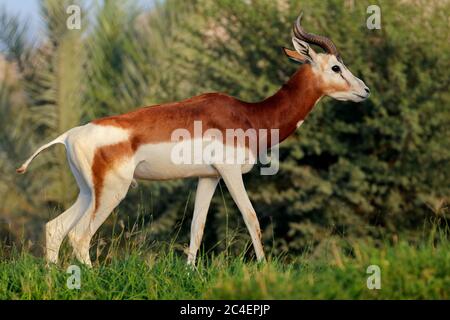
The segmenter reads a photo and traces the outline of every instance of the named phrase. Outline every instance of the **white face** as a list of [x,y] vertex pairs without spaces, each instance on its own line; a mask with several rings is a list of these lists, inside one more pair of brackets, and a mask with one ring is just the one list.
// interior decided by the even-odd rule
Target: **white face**
[[347,101],[360,102],[367,99],[370,95],[370,91],[363,81],[353,75],[343,63],[336,58],[336,56],[328,54],[317,54],[314,60],[313,69],[321,79],[325,94],[335,99],[342,101]]
[[293,60],[303,63],[310,63],[321,84],[324,94],[340,101],[347,101],[360,102],[367,99],[370,95],[370,91],[363,81],[353,75],[342,62],[334,55],[330,54],[316,53],[309,45],[309,44],[294,37],[292,40],[295,48],[295,51],[285,49],[285,53]]

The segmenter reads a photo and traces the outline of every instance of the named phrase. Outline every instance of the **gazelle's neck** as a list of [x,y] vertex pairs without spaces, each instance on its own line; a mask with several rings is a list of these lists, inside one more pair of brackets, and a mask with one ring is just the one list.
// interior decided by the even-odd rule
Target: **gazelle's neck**
[[293,75],[287,83],[283,85],[277,93],[263,101],[255,104],[253,110],[256,122],[259,129],[279,129],[279,142],[283,141],[295,131],[299,123],[304,120],[315,105],[323,95],[319,82],[316,78],[311,66],[309,64],[305,64]]

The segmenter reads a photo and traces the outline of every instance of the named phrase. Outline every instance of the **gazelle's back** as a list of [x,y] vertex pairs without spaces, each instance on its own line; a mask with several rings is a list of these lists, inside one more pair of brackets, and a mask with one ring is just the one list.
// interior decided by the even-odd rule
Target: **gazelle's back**
[[125,129],[130,131],[133,147],[136,148],[143,144],[163,142],[170,141],[172,132],[177,129],[186,129],[193,135],[194,121],[201,121],[204,130],[211,128],[221,130],[237,128],[248,129],[251,125],[245,111],[246,104],[230,96],[218,93],[208,93],[178,102],[152,106],[138,109],[125,114],[103,118],[92,121],[92,124],[100,126],[110,126]]

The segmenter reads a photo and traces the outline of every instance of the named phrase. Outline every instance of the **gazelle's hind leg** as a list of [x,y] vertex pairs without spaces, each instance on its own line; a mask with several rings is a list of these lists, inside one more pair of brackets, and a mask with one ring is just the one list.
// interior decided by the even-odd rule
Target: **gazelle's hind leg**
[[[90,206],[89,208],[69,234],[69,239],[73,247],[78,260],[89,266],[92,265],[90,258],[89,251],[91,239],[98,229],[104,222],[115,208],[126,195],[132,181],[135,168],[133,162],[130,160],[117,167],[112,171],[106,174],[103,185],[97,194],[100,194],[99,199],[95,199],[98,205]],[[94,186],[95,189],[100,186]]]
[[91,193],[83,177],[75,166],[71,164],[71,160],[69,160],[70,167],[75,177],[80,189],[80,192],[76,201],[72,206],[60,215],[47,223],[45,228],[46,234],[46,257],[48,262],[57,263],[59,250],[63,240],[67,234],[79,220],[90,205],[91,197]]

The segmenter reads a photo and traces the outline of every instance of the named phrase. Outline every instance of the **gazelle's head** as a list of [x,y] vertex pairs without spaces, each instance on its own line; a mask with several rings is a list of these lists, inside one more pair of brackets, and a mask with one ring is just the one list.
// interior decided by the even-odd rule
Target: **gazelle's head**
[[[341,101],[350,101],[359,102],[369,98],[370,91],[363,81],[353,75],[344,64],[342,59],[334,43],[329,38],[308,33],[302,28],[301,23],[302,12],[293,27],[294,35],[292,39],[295,50],[291,50],[284,48],[286,55],[291,59],[297,62],[310,64],[320,84],[323,94]],[[325,50],[325,53],[316,53],[309,44],[318,46]]]

